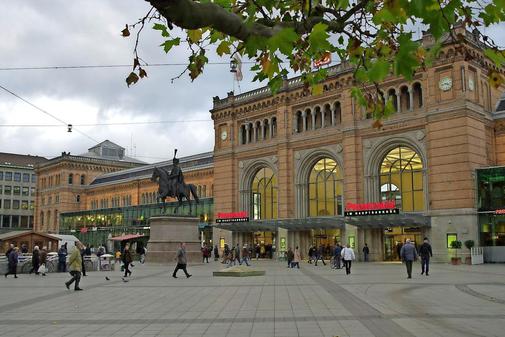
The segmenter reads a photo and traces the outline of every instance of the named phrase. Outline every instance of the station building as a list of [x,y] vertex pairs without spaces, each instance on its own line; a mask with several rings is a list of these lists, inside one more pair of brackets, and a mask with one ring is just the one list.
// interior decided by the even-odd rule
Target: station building
[[[213,231],[214,242],[223,242],[273,245],[278,252],[299,246],[305,256],[310,245],[332,246],[337,242],[349,244],[359,256],[366,242],[370,250],[370,260],[397,260],[399,246],[409,237],[418,246],[426,236],[431,240],[436,260],[445,261],[451,256],[450,241],[480,240],[479,209],[477,194],[476,169],[505,164],[505,134],[501,125],[505,122],[503,114],[496,111],[496,104],[505,88],[493,89],[489,83],[489,68],[503,73],[503,69],[497,69],[484,57],[478,41],[471,33],[462,31],[465,37],[464,49],[446,41],[439,56],[430,67],[416,74],[411,82],[391,75],[379,86],[385,97],[393,100],[396,112],[384,122],[381,128],[373,127],[373,119],[352,99],[353,68],[345,63],[330,67],[322,95],[313,96],[304,88],[300,77],[285,79],[282,89],[274,96],[267,87],[236,95],[232,91],[224,98],[214,97],[211,113],[215,129],[214,172],[214,213],[247,212],[250,221],[217,224]],[[433,44],[433,37],[425,33],[421,42],[426,48]],[[393,207],[383,207],[382,201],[394,201]]]

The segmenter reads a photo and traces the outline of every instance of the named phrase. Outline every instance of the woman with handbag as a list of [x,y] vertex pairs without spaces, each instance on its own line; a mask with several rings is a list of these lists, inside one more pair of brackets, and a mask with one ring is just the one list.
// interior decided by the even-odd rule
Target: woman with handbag
[[44,246],[40,253],[40,264],[38,272],[42,274],[42,276],[46,276],[46,271],[47,253],[47,248],[45,247]]
[[29,273],[30,275],[33,271],[37,275],[39,275],[40,258],[40,254],[39,247],[37,246],[35,246],[32,253],[32,268]]

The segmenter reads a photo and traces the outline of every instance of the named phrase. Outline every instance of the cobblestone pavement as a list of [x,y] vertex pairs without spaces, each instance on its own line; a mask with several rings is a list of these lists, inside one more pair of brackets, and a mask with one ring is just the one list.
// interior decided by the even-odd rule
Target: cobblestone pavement
[[352,274],[348,276],[341,270],[333,270],[326,266],[314,266],[303,262],[301,269],[288,269],[283,262],[253,261],[253,266],[266,270],[266,275],[246,278],[213,277],[211,272],[222,267],[218,262],[188,267],[193,276],[187,280],[181,272],[178,279],[171,278],[172,266],[135,265],[130,282],[121,281],[120,272],[91,272],[80,284],[85,290],[81,292],[68,291],[63,282],[69,278],[68,274],[53,273],[46,276],[22,275],[17,279],[0,277],[0,336],[254,336],[383,336],[505,336],[505,265],[454,266],[442,264],[434,264],[429,277],[419,275],[419,263],[414,266],[415,276],[409,281],[403,265],[386,263],[358,263],[353,266]]

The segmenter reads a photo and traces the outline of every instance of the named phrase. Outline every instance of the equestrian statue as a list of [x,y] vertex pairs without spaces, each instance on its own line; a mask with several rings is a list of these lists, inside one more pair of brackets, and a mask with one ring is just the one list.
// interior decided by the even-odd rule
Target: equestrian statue
[[189,206],[189,215],[192,211],[190,196],[191,194],[196,202],[199,203],[196,186],[192,184],[186,184],[184,180],[184,176],[179,164],[179,159],[176,159],[177,149],[175,149],[173,161],[173,166],[170,172],[162,168],[154,167],[151,181],[158,182],[158,192],[156,200],[163,203],[163,208],[165,211],[165,199],[169,197],[178,199],[178,203],[173,213],[177,213],[178,208],[182,205],[183,198],[187,199]]

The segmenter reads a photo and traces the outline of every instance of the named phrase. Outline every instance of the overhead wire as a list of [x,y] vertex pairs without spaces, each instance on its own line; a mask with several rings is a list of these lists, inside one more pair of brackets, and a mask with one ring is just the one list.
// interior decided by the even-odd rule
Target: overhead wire
[[[22,97],[0,84],[0,89],[4,90],[6,92],[22,101],[31,106],[37,110],[45,114],[58,121],[64,125],[68,127],[70,124],[61,119],[42,108],[41,108]],[[73,129],[77,132],[98,144],[100,142],[83,132],[77,129]]]

